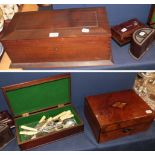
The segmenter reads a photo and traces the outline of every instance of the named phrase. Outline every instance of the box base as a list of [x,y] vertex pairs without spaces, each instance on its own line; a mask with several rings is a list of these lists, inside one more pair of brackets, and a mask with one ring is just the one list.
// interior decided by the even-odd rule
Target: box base
[[95,138],[98,144],[99,143],[103,143],[113,140],[121,138],[126,136],[133,135],[137,133],[146,131],[151,125],[152,121],[149,120],[142,124],[143,123],[131,126],[129,126],[115,130],[112,130],[107,132],[103,132],[95,116],[91,110],[88,104],[85,104],[84,108],[84,112],[89,125],[90,125],[92,132],[93,133]]
[[149,128],[151,124],[151,122],[149,123],[139,124],[136,126],[129,127],[127,128],[132,130],[128,130],[128,131],[124,129],[117,130],[105,133],[101,133],[99,138],[98,143],[102,143],[107,142],[111,140],[113,140],[127,136],[133,135],[137,133],[144,132],[149,129]]
[[65,62],[46,62],[30,63],[11,63],[10,67],[13,68],[21,68],[25,69],[34,68],[63,68],[67,67],[65,68],[72,67],[87,67],[92,66],[90,67],[95,66],[109,66],[113,65],[113,64],[112,60],[98,60],[96,61],[81,61]]
[[114,36],[112,36],[112,38],[119,46],[123,46],[130,43],[132,38],[128,38],[128,39],[121,40]]

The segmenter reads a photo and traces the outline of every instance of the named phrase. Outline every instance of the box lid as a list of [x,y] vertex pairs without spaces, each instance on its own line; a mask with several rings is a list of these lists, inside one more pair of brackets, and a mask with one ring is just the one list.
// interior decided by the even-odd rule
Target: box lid
[[136,125],[146,123],[144,122],[149,122],[154,119],[154,113],[148,105],[132,90],[125,90],[125,91],[110,93],[87,97],[87,101],[99,124],[102,132],[115,130],[121,128],[123,128]]
[[23,40],[48,38],[63,37],[75,37],[79,36],[96,35],[96,34],[100,35],[111,36],[110,25],[109,27],[107,16],[105,9],[106,8],[81,8],[80,9],[76,9],[54,10],[48,11],[26,12],[20,12],[16,14],[9,25],[7,32],[3,36],[2,40]]
[[68,74],[64,74],[62,75],[58,75],[50,77],[37,80],[35,80],[14,85],[8,86],[2,88],[4,94],[6,98],[10,108],[14,116],[15,117],[19,117],[19,116],[33,113],[51,108],[62,106],[65,104],[69,104],[71,100],[70,80],[70,75]]

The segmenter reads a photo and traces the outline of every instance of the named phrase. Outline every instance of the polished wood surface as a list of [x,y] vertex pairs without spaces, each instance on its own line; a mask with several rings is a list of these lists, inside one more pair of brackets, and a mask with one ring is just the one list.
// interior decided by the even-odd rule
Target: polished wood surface
[[[146,26],[137,19],[135,18],[130,20],[129,20],[118,25],[112,27],[111,30],[112,34],[112,38],[120,45],[121,45],[121,46],[126,44],[130,42],[132,38],[132,35],[136,30],[140,28],[144,27]],[[125,27],[127,31],[123,32],[120,30],[124,29]]]
[[[3,56],[0,62],[0,70],[22,70],[22,68],[10,68],[11,61],[7,53],[5,51],[3,55]],[[39,9],[38,5],[34,4],[25,4],[21,6],[20,9],[21,12],[33,11],[37,11]]]
[[[108,139],[104,137],[104,134],[106,134],[114,133],[121,135],[123,136],[134,133],[138,130],[138,132],[140,127],[136,127],[137,125],[141,125],[143,130],[143,127],[150,125],[151,123],[154,119],[154,113],[148,105],[132,90],[127,90],[125,91],[117,92],[98,95],[94,96],[90,96],[86,98],[85,109],[85,111],[86,117],[93,131],[98,142],[104,142],[103,138]],[[111,134],[111,138],[109,137],[109,141],[110,139],[116,139],[114,138],[118,135],[112,136],[112,134]],[[121,107],[120,106],[116,106],[116,102],[117,103],[125,105]],[[123,131],[127,131],[127,133],[122,133]],[[130,128],[134,128],[131,131]],[[144,126],[141,124],[145,124]]]
[[139,124],[135,126],[132,126],[127,128],[116,130],[109,132],[105,133],[101,133],[99,139],[99,143],[101,143],[111,140],[119,138],[126,136],[127,136],[138,133],[139,132],[143,132],[149,128],[151,124],[151,122],[146,123],[140,124]]
[[[87,8],[85,9],[68,9],[62,10],[46,11],[19,13],[16,14],[5,34],[2,39],[4,45],[8,54],[12,61],[12,66],[17,66],[26,68],[27,67],[33,67],[42,66],[38,64],[40,64],[44,67],[76,67],[76,62],[78,66],[87,66],[112,65],[111,44],[111,34],[107,18],[106,12],[104,8]],[[56,33],[56,32],[60,33],[58,37],[49,37],[49,33]],[[85,29],[89,29],[89,33],[83,33],[82,30]]]

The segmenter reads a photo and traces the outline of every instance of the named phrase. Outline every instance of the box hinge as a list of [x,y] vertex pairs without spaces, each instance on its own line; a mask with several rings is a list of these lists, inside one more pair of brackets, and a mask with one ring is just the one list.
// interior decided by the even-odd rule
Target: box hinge
[[58,108],[64,107],[64,104],[58,104]]
[[29,115],[29,113],[26,113],[22,114],[22,117],[28,117]]

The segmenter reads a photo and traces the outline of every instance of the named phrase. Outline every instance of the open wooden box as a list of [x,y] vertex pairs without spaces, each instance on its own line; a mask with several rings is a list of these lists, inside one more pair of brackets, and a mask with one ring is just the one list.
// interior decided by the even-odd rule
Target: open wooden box
[[[59,75],[51,77],[18,84],[4,87],[2,89],[11,110],[13,114],[16,128],[16,134],[19,147],[23,150],[32,148],[33,147],[59,139],[80,132],[82,132],[84,127],[82,122],[80,118],[75,109],[71,103],[71,91],[70,74],[62,74],[64,75]],[[21,130],[20,126],[23,125],[27,125],[30,127],[35,127],[38,122],[38,121],[44,114],[47,118],[52,117],[66,110],[71,110],[71,111],[74,115],[74,120],[75,118],[77,125],[74,125],[76,126],[65,129],[63,129],[60,131],[49,133],[47,135],[43,136],[30,140],[26,140],[23,135],[18,134]]]

